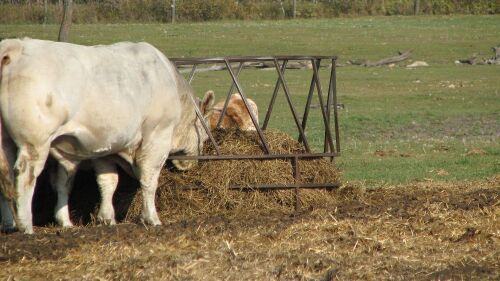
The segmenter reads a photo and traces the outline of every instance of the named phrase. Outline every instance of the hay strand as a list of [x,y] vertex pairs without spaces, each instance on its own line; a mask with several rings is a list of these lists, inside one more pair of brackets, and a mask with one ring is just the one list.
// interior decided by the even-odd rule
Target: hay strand
[[[261,184],[291,184],[295,182],[290,160],[273,159],[271,160],[234,160],[200,161],[197,167],[191,170],[182,172],[163,169],[160,176],[156,200],[157,209],[162,220],[170,220],[180,216],[186,218],[205,214],[226,213],[244,211],[292,210],[295,203],[295,192],[291,190],[283,190],[264,192],[242,192],[229,189],[230,185],[248,187]],[[230,129],[214,131],[214,136],[223,155],[260,155],[264,154],[260,146],[260,141],[256,133]],[[328,159],[317,159],[313,160],[300,160],[298,165],[300,170],[299,183],[328,183],[337,182],[339,178],[339,171]],[[302,145],[283,132],[275,130],[266,130],[264,134],[273,153],[278,154],[285,154],[304,153],[306,149]],[[302,190],[300,196],[301,206],[306,208],[319,204],[326,204],[331,196],[327,190]],[[126,216],[126,220],[135,220],[139,215],[142,208],[142,201],[140,196],[135,196]],[[213,145],[207,144],[204,149],[204,155],[211,155],[215,154]],[[197,186],[196,191],[185,187],[187,186]]]

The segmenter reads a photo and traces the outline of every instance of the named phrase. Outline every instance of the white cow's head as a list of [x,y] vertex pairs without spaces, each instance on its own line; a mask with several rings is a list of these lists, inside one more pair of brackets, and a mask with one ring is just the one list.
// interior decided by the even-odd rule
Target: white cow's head
[[[189,123],[186,127],[186,132],[179,132],[182,137],[177,139],[174,135],[174,147],[177,147],[177,153],[181,155],[193,156],[202,154],[203,148],[203,144],[208,139],[208,135],[201,121],[197,116],[194,109],[190,115]],[[208,91],[202,100],[198,100],[198,107],[203,116],[205,125],[211,114],[214,101],[214,94],[212,91]],[[187,170],[196,165],[197,161],[193,160],[173,160],[172,162],[177,169],[182,170]]]

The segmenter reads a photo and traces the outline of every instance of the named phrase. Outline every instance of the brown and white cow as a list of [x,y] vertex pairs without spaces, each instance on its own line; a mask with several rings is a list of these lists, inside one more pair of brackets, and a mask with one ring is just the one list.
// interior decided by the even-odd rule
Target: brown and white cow
[[[231,94],[226,111],[221,123],[220,128],[238,128],[242,130],[249,131],[255,131],[256,129],[253,123],[249,113],[240,94],[239,93]],[[213,112],[210,117],[209,122],[212,129],[216,128],[224,106],[226,100],[222,100],[215,104],[213,108]],[[255,102],[247,97],[247,101],[250,107],[251,111],[256,119],[258,124],[258,108]],[[208,91],[205,95],[213,95],[213,91]]]
[[36,179],[41,172],[49,154],[57,160],[60,166],[55,182],[59,198],[55,216],[61,224],[70,226],[67,204],[67,196],[78,165],[82,160],[93,159],[100,188],[106,192],[101,207],[111,209],[103,212],[105,219],[114,220],[111,201],[117,182],[116,164],[126,166],[139,180],[143,197],[142,221],[152,225],[160,225],[154,201],[160,171],[169,154],[180,151],[188,155],[198,155],[207,136],[195,113],[191,88],[172,63],[157,49],[146,43],[121,43],[105,46],[84,46],[66,43],[29,39],[8,39],[0,42],[0,130],[2,134],[0,146],[0,210],[2,214],[2,227],[6,229],[14,227],[16,220],[18,229],[27,233],[33,233],[31,204]]

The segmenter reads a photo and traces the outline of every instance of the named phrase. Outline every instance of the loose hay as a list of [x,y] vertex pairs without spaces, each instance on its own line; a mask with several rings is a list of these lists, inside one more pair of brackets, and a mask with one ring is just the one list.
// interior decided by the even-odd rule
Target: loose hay
[[233,216],[221,215],[195,217],[170,222],[158,227],[145,227],[139,224],[120,224],[116,226],[77,227],[72,229],[57,227],[36,227],[34,235],[27,236],[20,233],[0,234],[0,280],[311,280],[500,280],[500,228],[498,221],[500,210],[500,174],[495,177],[474,181],[435,182],[425,181],[402,185],[369,187],[360,183],[350,184],[334,192],[332,204],[289,216],[282,212],[248,213],[241,212]]
[[[294,183],[294,177],[290,160],[234,160],[200,161],[197,167],[187,172],[172,171],[163,168],[160,177],[156,200],[159,216],[164,222],[179,216],[187,218],[193,216],[226,212],[273,210],[290,210],[295,203],[295,192],[291,190],[284,190],[264,192],[244,192],[229,190],[228,186],[235,185],[249,187],[259,184],[279,184]],[[223,155],[260,155],[264,154],[260,146],[260,140],[256,133],[237,130],[215,130],[214,136]],[[339,177],[338,169],[327,159],[316,159],[314,160],[299,160],[300,178],[300,183],[328,183],[337,182]],[[275,130],[266,130],[264,134],[271,150],[277,154],[305,153],[304,147],[285,133]],[[327,204],[331,196],[327,190],[300,190],[300,204],[305,208],[320,204]],[[142,199],[138,192],[127,213],[126,220],[133,220],[138,217],[142,208]],[[203,154],[210,155],[216,154],[213,145],[206,143]],[[185,186],[197,186],[199,190],[186,189]]]

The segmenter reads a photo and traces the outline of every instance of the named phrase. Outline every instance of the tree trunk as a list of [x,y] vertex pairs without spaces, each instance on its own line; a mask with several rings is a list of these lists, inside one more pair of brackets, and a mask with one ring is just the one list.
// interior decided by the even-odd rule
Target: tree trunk
[[414,14],[417,15],[419,14],[420,8],[420,0],[415,0],[414,5]]
[[47,22],[48,5],[48,0],[44,0],[43,2],[44,6],[44,17],[43,24],[45,25]]
[[283,18],[287,17],[286,16],[285,10],[283,4],[282,0],[279,0],[280,7],[282,11]]
[[296,0],[293,0],[293,17],[295,20],[296,16]]
[[176,0],[172,0],[172,6],[171,4],[172,12],[172,16],[171,23],[173,24],[175,23],[176,13]]
[[383,15],[386,15],[385,0],[381,0],[381,11]]
[[71,25],[72,17],[72,0],[63,0],[64,9],[63,12],[63,17],[59,33],[58,41],[63,42],[68,42],[69,36],[69,30]]

